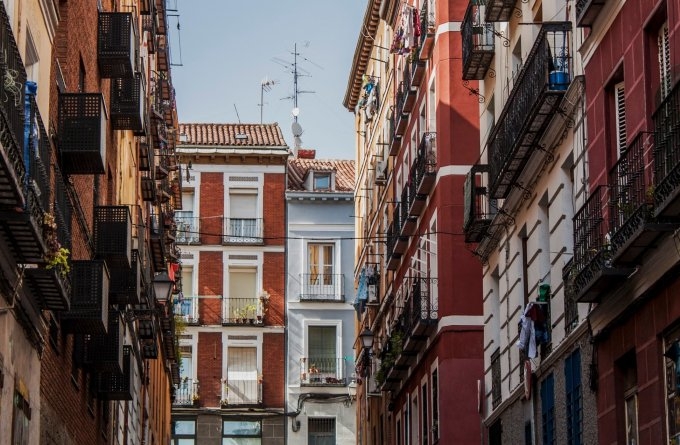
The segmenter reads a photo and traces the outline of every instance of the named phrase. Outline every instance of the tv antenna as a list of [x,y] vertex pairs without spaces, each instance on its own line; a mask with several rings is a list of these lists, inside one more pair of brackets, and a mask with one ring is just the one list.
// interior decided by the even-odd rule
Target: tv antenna
[[264,103],[263,99],[265,90],[267,92],[271,91],[271,87],[275,85],[278,81],[273,79],[269,79],[266,76],[261,82],[261,96],[259,105],[260,109],[260,123],[263,124],[263,111]]
[[[323,70],[323,68],[300,54],[297,49],[297,43],[295,43],[293,53],[293,62],[288,61],[277,57],[272,58],[271,60],[284,68],[293,75],[293,92],[292,96],[282,98],[282,100],[293,100],[293,117],[295,122],[297,123],[299,112],[298,101],[298,97],[300,94],[311,93],[315,93],[315,91],[305,90],[299,90],[299,77],[311,77],[311,73],[308,71],[298,66],[298,58],[299,58]],[[309,45],[308,41],[305,46],[306,47],[310,46]]]

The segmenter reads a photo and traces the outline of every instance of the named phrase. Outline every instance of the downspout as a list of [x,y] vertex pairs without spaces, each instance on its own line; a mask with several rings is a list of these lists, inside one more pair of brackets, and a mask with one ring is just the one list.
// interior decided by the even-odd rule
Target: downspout
[[[283,294],[284,296],[284,312],[283,316],[284,320],[284,392],[285,396],[284,401],[284,417],[285,421],[284,430],[284,444],[288,444],[288,429],[287,420],[289,416],[288,405],[288,382],[289,374],[288,369],[289,365],[288,324],[288,260],[289,248],[288,229],[289,225],[287,193],[288,187],[288,157],[284,161],[284,194],[283,198],[284,204],[284,226],[286,231],[284,247],[284,277],[285,277]],[[296,418],[292,418],[293,425],[295,426]]]

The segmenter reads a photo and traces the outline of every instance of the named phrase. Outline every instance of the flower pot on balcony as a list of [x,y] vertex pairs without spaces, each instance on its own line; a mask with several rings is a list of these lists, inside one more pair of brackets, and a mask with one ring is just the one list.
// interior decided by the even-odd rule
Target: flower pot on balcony
[[562,91],[567,90],[569,83],[569,74],[564,71],[557,70],[555,71],[551,71],[549,75],[549,84],[551,90]]

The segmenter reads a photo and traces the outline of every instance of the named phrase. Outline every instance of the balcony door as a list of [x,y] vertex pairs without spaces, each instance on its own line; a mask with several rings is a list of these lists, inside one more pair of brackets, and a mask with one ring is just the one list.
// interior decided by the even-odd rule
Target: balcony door
[[229,404],[255,404],[259,402],[257,358],[257,347],[236,347],[230,346],[228,349],[227,374],[227,382],[226,386],[228,393],[226,396]]
[[250,243],[258,241],[260,237],[258,228],[257,211],[257,195],[255,191],[245,190],[239,190],[229,192],[229,210],[230,210],[227,229],[228,237],[227,241],[233,243]]
[[334,244],[310,243],[308,246],[308,270],[307,279],[308,293],[318,298],[333,298],[336,294],[336,286],[334,260]]
[[233,322],[245,321],[247,319],[254,319],[258,313],[259,307],[257,297],[257,269],[242,267],[236,268],[233,267],[229,269],[229,294],[225,310],[225,319],[229,319]]
[[342,377],[338,372],[337,333],[337,326],[308,326],[308,356],[307,361],[309,368],[309,378],[311,383],[324,383],[329,379],[338,379]]

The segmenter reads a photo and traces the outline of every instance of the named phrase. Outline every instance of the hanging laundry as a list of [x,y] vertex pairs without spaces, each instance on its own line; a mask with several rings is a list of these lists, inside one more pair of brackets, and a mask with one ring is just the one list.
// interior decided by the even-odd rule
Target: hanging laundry
[[416,12],[414,10],[413,19],[414,29],[414,33],[415,37],[420,37],[421,33],[421,26],[420,15]]
[[520,333],[519,338],[516,344],[519,349],[525,352],[526,356],[529,358],[535,358],[537,355],[537,350],[535,338],[534,322],[528,314],[533,303],[530,302],[520,319],[519,328],[520,326]]

